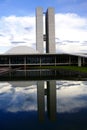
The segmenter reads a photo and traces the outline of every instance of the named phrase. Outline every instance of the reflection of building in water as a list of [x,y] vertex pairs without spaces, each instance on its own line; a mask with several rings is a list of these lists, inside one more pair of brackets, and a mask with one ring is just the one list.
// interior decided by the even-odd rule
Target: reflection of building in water
[[44,97],[46,94],[47,98],[47,110],[48,116],[51,121],[54,121],[56,118],[56,81],[52,80],[53,81],[47,81],[46,84],[47,86],[45,90],[44,85],[44,81],[39,81],[37,84],[37,94],[38,108],[38,112],[39,120],[44,120],[45,112],[45,102]]
[[55,120],[56,114],[56,81],[47,81],[47,103],[48,115],[51,120]]
[[44,111],[45,107],[44,98],[44,81],[38,81],[37,86],[37,92],[38,106],[38,110],[39,114],[37,115],[39,115],[39,119],[42,120],[44,119]]

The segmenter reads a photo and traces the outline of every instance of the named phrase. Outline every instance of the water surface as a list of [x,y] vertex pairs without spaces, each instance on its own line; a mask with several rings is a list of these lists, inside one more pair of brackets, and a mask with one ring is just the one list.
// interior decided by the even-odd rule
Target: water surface
[[0,130],[27,130],[31,129],[50,130],[56,129],[54,130],[86,130],[87,128],[87,81],[82,81],[62,80],[43,80],[33,81],[28,80],[30,81],[1,81],[0,84]]

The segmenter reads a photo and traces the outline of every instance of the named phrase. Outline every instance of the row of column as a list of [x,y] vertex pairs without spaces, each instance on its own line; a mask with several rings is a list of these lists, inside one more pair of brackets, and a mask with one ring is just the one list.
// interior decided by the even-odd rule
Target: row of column
[[[78,64],[78,67],[81,67],[82,65],[82,58],[80,57],[78,57],[78,62],[77,60]],[[24,65],[26,66],[27,65],[26,62],[26,57],[24,57]],[[11,67],[11,63],[10,58],[9,56],[9,67]],[[55,61],[54,65],[56,66],[57,65],[56,60],[56,55],[55,57]],[[69,59],[69,64],[73,64],[71,62],[70,56]],[[41,61],[41,57],[40,60],[40,67],[42,65]],[[44,64],[46,64],[45,62]],[[50,62],[49,64],[51,64]],[[15,65],[15,64],[14,63],[14,65]]]

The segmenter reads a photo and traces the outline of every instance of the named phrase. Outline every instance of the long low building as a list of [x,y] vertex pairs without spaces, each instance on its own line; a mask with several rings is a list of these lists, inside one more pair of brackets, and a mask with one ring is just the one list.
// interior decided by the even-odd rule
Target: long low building
[[21,68],[26,67],[24,68],[35,66],[51,66],[66,65],[82,66],[87,66],[87,55],[81,54],[55,54],[57,53],[53,54],[49,53],[41,54],[36,51],[35,50],[30,48],[30,47],[21,46],[19,47],[15,47],[10,50],[4,54],[1,54],[0,57],[0,67],[23,67]]
[[8,67],[9,65],[9,67],[16,66],[16,67],[21,66],[27,66],[25,67],[30,66],[47,66],[51,65],[49,66],[53,65],[51,66],[64,65],[70,65],[83,66],[87,66],[87,58],[85,57],[75,55],[63,54],[33,54],[25,55],[27,54],[13,55],[7,55],[3,54],[5,55],[0,55],[0,66]]

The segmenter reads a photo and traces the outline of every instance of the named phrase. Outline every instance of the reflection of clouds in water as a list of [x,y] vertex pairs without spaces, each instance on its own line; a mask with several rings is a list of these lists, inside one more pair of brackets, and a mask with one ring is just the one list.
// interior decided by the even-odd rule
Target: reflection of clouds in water
[[35,101],[36,95],[33,93],[23,93],[25,92],[19,93],[17,92],[14,96],[10,103],[9,107],[10,105],[10,107],[7,108],[7,111],[13,112],[24,111],[29,111],[34,110],[35,111],[37,107],[36,104],[36,99]]
[[72,86],[75,86],[80,85],[81,82],[79,81],[70,81],[62,80],[64,81],[60,80],[62,81],[58,81],[56,82],[57,88],[58,89],[63,89],[64,88],[65,90],[67,86],[68,88]]
[[1,84],[0,82],[0,96],[2,93],[6,93],[10,92],[11,88],[12,88],[10,84],[6,82],[2,82]]
[[18,81],[10,81],[9,83],[14,87],[24,87],[36,85],[36,82],[34,81],[20,81],[22,82]]
[[74,112],[79,111],[79,109],[86,107],[87,107],[87,81],[59,81],[57,84],[57,112]]
[[12,112],[25,111],[29,111],[34,110],[34,112],[37,108],[37,103],[36,105],[37,101],[36,102],[37,98],[37,91],[35,83],[33,86],[31,83],[31,86],[23,87],[17,87],[19,86],[15,87],[17,86],[13,87],[11,84],[4,82],[6,83],[2,82],[0,84],[0,109],[6,111]]
[[[36,82],[30,82],[29,80],[29,84],[27,81],[24,82],[25,86],[24,88],[22,82],[17,82],[12,83],[4,82],[0,82],[0,110],[8,111],[11,112],[28,111],[36,111],[37,109],[37,87]],[[62,112],[75,112],[79,111],[79,109],[87,107],[87,81],[65,81],[60,80],[56,82],[57,92],[57,112],[61,113]],[[21,85],[22,83],[22,87],[20,87]],[[45,83],[44,85],[46,85]]]

